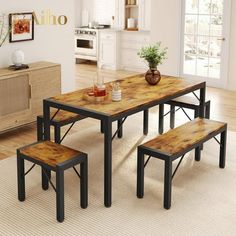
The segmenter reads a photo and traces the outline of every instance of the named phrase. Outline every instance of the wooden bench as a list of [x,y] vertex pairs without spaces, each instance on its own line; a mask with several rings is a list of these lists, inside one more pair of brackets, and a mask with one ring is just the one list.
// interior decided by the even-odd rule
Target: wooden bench
[[[144,194],[144,169],[151,157],[153,157],[164,160],[165,164],[164,171],[164,208],[168,210],[171,206],[171,192],[172,180],[185,154],[191,150],[195,149],[195,160],[200,162],[201,146],[205,142],[212,138],[215,138],[220,145],[220,150],[219,167],[224,169],[225,165],[226,145],[227,127],[226,123],[199,118],[198,118],[181,126],[167,132],[143,144],[138,147],[137,174],[137,198],[143,198]],[[181,158],[174,172],[172,174],[172,162],[181,157]],[[214,137],[220,133],[221,135],[220,142]],[[149,155],[148,160],[144,163],[144,155]]]
[[[164,129],[164,117],[169,114],[170,114],[170,127],[172,130],[175,126],[175,112],[181,109],[186,116],[187,116],[189,120],[191,120],[190,116],[186,113],[185,108],[188,109],[190,109],[194,111],[194,118],[200,117],[199,116],[200,104],[199,100],[195,97],[193,97],[185,95],[175,99],[168,101],[163,104],[162,103],[159,107],[159,133],[162,134]],[[210,100],[209,100],[205,102],[205,118],[210,119]],[[165,104],[170,105],[170,111],[165,114],[164,113],[164,106]],[[177,109],[175,108],[178,107]]]
[[[51,120],[50,121],[50,126],[54,126],[54,139],[56,143],[61,143],[69,132],[75,123],[80,120],[87,118],[83,116],[78,114],[62,110],[54,110],[50,115]],[[44,119],[43,115],[39,115],[41,116],[37,116],[37,140],[41,142],[44,138]],[[118,119],[117,124],[117,129],[116,133],[118,137],[118,138],[122,138],[123,134],[123,126],[122,128],[123,121]],[[63,137],[61,139],[61,127],[65,126],[71,124],[69,128],[65,133]],[[103,123],[101,120],[101,133],[105,132],[104,131]]]
[[[47,141],[42,142],[38,142],[21,148],[17,150],[17,169],[18,191],[18,197],[19,201],[25,201],[25,176],[33,169],[35,165],[40,165],[43,173],[45,177],[49,182],[55,191],[56,193],[56,198],[57,220],[61,223],[64,219],[64,171],[72,167],[80,178],[80,204],[82,208],[86,208],[88,204],[88,185],[87,181],[88,175],[87,170],[88,166],[87,161],[87,154],[72,149],[53,142]],[[25,172],[24,159],[34,163],[30,169]],[[54,186],[50,179],[50,175],[51,171],[56,172],[56,186]],[[80,175],[74,166],[80,163]],[[44,186],[42,185],[43,189],[45,190]]]
[[[54,139],[56,143],[61,143],[64,138],[76,122],[85,118],[85,117],[74,113],[62,110],[56,110],[52,112],[51,113],[50,118],[51,116],[50,125],[54,127]],[[39,141],[43,140],[43,129],[44,119],[42,115],[41,115],[37,117],[37,140]],[[62,127],[69,124],[71,124],[71,125],[68,130],[63,137],[62,139],[61,136],[61,127]]]

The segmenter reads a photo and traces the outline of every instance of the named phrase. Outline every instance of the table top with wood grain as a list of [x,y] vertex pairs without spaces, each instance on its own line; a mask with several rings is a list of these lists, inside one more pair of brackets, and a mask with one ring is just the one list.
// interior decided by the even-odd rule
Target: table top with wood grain
[[[83,98],[83,94],[89,89],[84,89],[53,97],[46,100],[48,101],[82,109],[86,109],[86,111],[91,111],[110,116],[118,115],[139,107],[144,106],[150,105],[150,107],[155,103],[157,104],[171,99],[182,95],[195,90],[205,87],[205,82],[200,82],[179,78],[168,76],[163,76],[160,82],[156,85],[150,85],[146,82],[143,74],[138,75],[129,77],[119,80],[122,93],[122,100],[118,102],[113,102],[111,98],[101,102],[88,101]],[[111,91],[111,86],[108,84],[106,84],[107,89]]]

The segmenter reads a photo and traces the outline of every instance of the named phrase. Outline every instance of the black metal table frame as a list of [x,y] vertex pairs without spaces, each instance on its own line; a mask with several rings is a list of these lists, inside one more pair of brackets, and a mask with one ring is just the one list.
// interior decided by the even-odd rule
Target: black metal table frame
[[[148,118],[147,120],[148,113],[148,109],[150,108],[166,102],[194,91],[200,90],[200,108],[199,117],[204,118],[204,109],[206,90],[206,82],[199,82],[198,84],[194,84],[191,88],[189,88],[184,91],[177,94],[171,95],[166,98],[155,100],[146,104],[140,105],[134,108],[116,115],[112,115],[87,109],[83,107],[78,107],[70,105],[50,99],[44,99],[43,102],[44,129],[44,140],[50,140],[50,108],[55,108],[68,111],[79,114],[83,116],[92,118],[97,119],[103,122],[104,126],[104,189],[104,204],[106,207],[110,207],[112,203],[112,122],[117,121],[134,114],[139,112],[144,111],[144,134],[147,134],[148,126]],[[44,186],[46,189],[48,184],[47,182],[48,180],[44,179]]]

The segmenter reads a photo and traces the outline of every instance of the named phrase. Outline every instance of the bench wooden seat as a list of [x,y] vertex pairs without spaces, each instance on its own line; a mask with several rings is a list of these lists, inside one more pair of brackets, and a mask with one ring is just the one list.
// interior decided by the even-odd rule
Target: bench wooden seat
[[55,166],[59,164],[72,159],[73,157],[80,156],[82,153],[78,151],[56,143],[49,141],[45,141],[43,142],[39,142],[20,149],[21,154],[28,156],[43,163],[52,167],[57,167]]
[[[50,115],[51,119],[53,116],[53,120],[50,122],[60,122],[64,124],[65,123],[69,124],[70,123],[77,120],[83,119],[86,118],[81,115],[67,111],[61,110],[55,115],[56,111],[57,110],[53,111],[52,111]],[[41,115],[39,116],[43,118],[43,115]]]
[[[51,119],[50,124],[52,126],[54,126],[54,139],[56,143],[61,143],[62,139],[61,138],[61,127],[66,126],[64,125],[72,124],[71,128],[72,127],[74,123],[80,120],[85,119],[85,117],[74,113],[62,110],[59,110],[57,113],[57,110],[53,110],[50,114]],[[43,119],[43,115],[41,115],[37,117],[37,140],[39,141],[43,140],[43,124],[44,120]]]
[[169,131],[143,144],[138,147],[138,157],[137,180],[137,197],[142,198],[144,194],[144,168],[146,164],[144,164],[144,156],[148,155],[165,161],[164,191],[164,208],[169,209],[171,205],[171,184],[172,178],[179,166],[178,164],[177,168],[172,175],[172,162],[177,159],[181,157],[180,163],[186,153],[194,149],[195,149],[195,160],[200,162],[201,147],[203,143],[216,136],[221,133],[220,146],[220,154],[219,167],[224,169],[225,165],[226,143],[227,127],[226,123],[216,121],[200,118],[196,118],[196,119],[185,124],[181,126]]
[[[183,111],[189,119],[191,119],[190,118],[184,109],[190,109],[194,111],[194,118],[195,118],[199,117],[200,105],[200,104],[199,100],[195,97],[189,96],[190,95],[185,95],[169,101],[168,101],[163,104],[162,103],[159,107],[159,133],[162,134],[164,129],[164,117],[165,115],[170,114],[170,127],[172,130],[175,126],[175,119],[176,107],[180,107],[178,108],[183,110]],[[210,119],[210,108],[211,104],[210,100],[207,100],[204,105],[205,107],[205,118]],[[166,114],[164,115],[164,106],[165,104],[170,105],[170,111]]]
[[[42,182],[42,186],[45,191],[48,187],[48,183],[50,183],[56,192],[56,198],[57,220],[61,223],[64,219],[64,171],[72,167],[74,168],[75,172],[79,175],[80,179],[80,204],[82,208],[86,208],[88,204],[88,195],[87,170],[88,166],[87,161],[87,154],[81,152],[53,142],[49,141],[44,141],[40,142],[37,142],[27,146],[21,148],[17,150],[17,169],[18,191],[18,198],[21,202],[25,200],[25,177],[33,168],[36,164],[41,166],[43,175]],[[32,167],[25,173],[25,169],[24,160],[34,163]],[[56,186],[54,186],[50,179],[51,175],[51,171],[56,172]],[[80,176],[75,168],[76,164],[80,164]]]

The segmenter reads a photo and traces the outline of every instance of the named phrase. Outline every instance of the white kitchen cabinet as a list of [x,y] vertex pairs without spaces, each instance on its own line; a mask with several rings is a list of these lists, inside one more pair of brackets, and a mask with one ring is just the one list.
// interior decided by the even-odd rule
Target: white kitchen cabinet
[[140,58],[137,54],[140,49],[145,46],[149,45],[150,41],[150,33],[148,32],[127,32],[123,31],[121,37],[121,69],[134,71],[138,71],[142,72],[146,71],[148,67],[143,59]]
[[151,25],[151,0],[139,0],[139,30],[148,31],[150,31]]
[[[122,29],[126,29],[127,27],[127,20],[130,16],[136,19],[137,25],[139,31],[150,31],[151,22],[151,0],[136,0],[136,5],[133,7],[129,7],[129,5],[127,5],[127,0],[116,0],[115,5],[115,26],[118,28]],[[131,9],[133,12],[133,14],[126,10]]]
[[119,69],[120,65],[120,53],[119,55],[120,49],[119,51],[120,45],[120,32],[115,30],[100,30],[99,33],[99,53],[98,66],[99,68],[103,68],[115,70]]
[[115,27],[117,28],[124,29],[125,27],[125,0],[115,0]]

